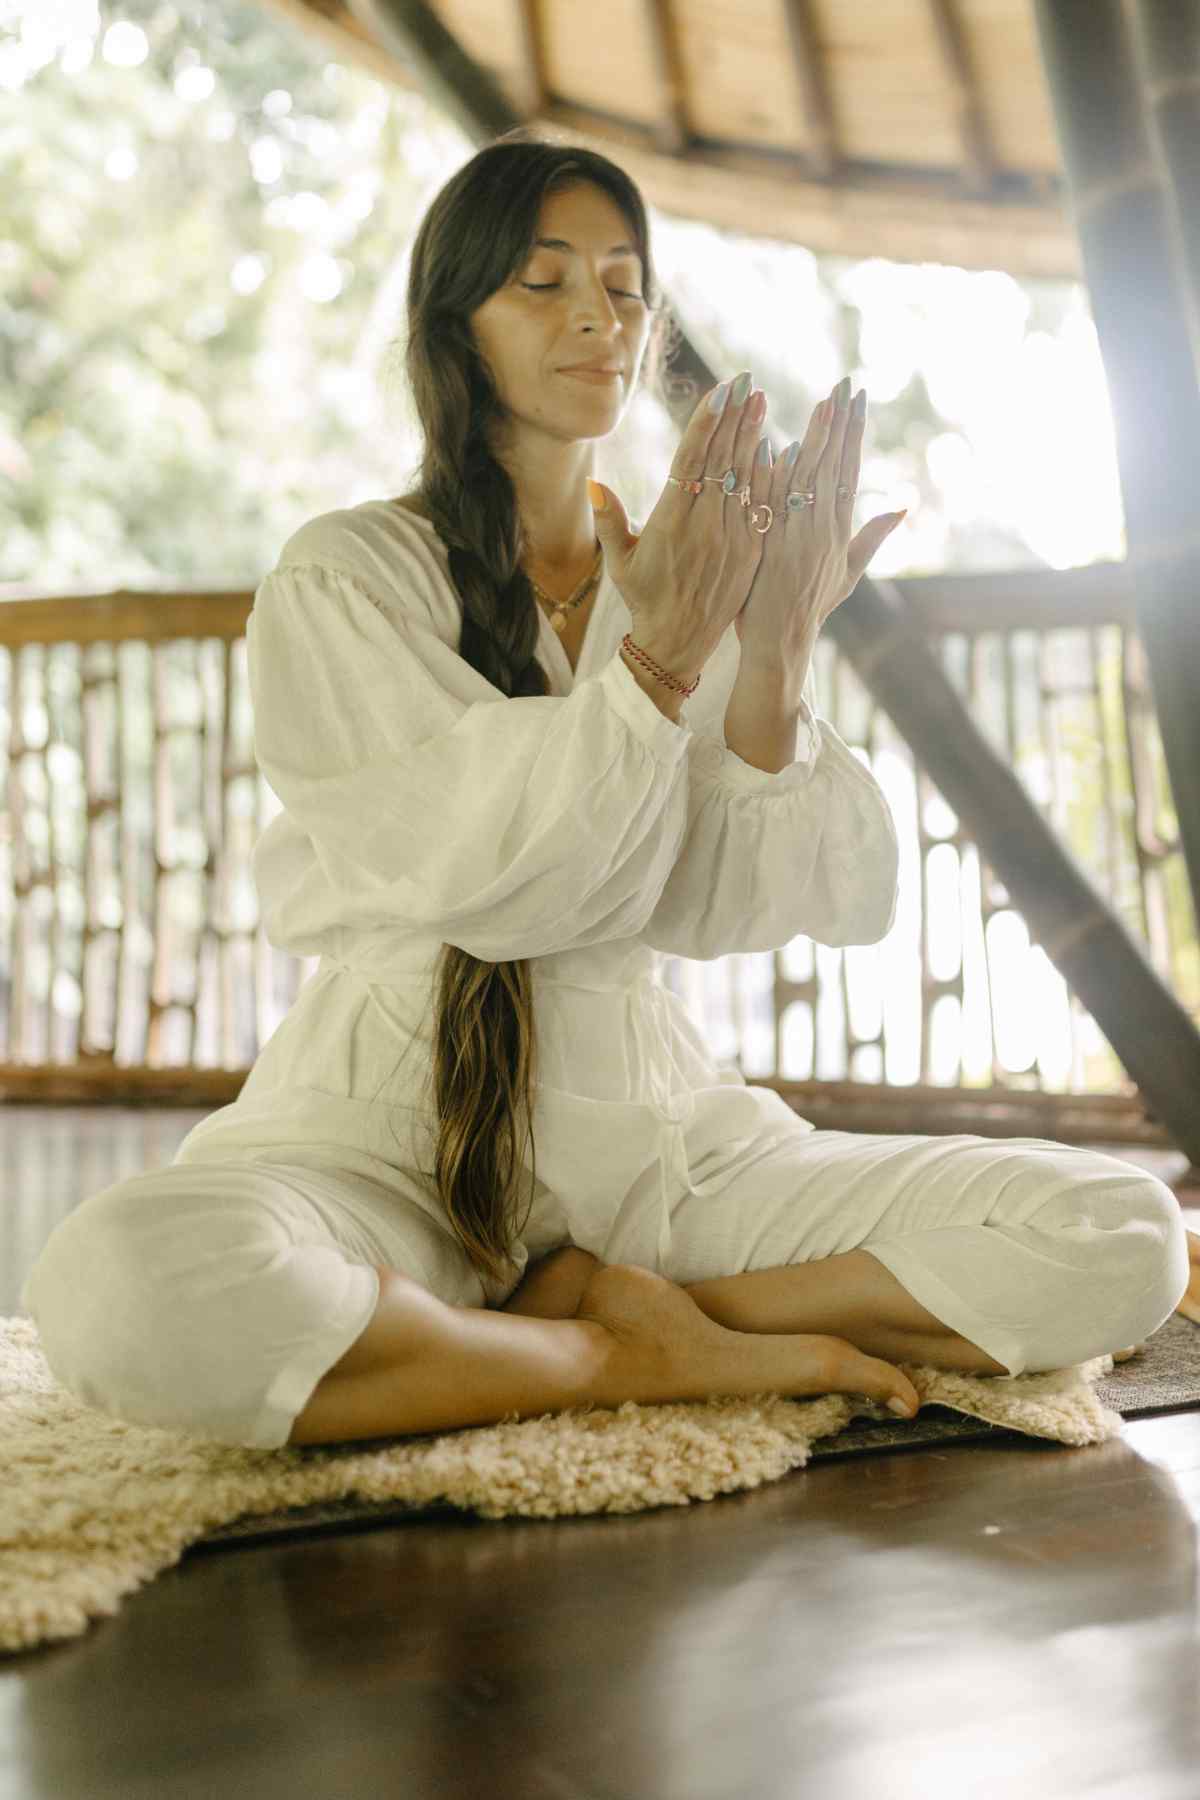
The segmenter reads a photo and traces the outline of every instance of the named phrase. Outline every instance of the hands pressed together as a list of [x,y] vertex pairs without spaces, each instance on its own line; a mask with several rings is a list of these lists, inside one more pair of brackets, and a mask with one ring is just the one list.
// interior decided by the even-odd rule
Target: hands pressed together
[[[804,438],[789,446],[774,465],[768,501],[775,518],[763,537],[761,557],[747,601],[734,623],[742,648],[742,663],[773,671],[788,670],[803,677],[822,624],[853,591],[879,547],[904,516],[904,512],[879,515],[851,537],[851,520],[861,464],[866,410],[865,389],[850,402],[850,378],[846,376],[814,411]],[[815,504],[790,513],[785,505],[788,491],[815,491]],[[837,496],[839,486],[848,491],[850,499]]]

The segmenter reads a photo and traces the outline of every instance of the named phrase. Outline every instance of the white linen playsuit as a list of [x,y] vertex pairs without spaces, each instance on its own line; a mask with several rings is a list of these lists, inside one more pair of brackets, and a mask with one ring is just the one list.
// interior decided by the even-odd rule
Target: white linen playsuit
[[[398,1268],[454,1305],[502,1304],[529,1262],[566,1243],[685,1282],[869,1249],[922,1305],[1015,1374],[1073,1364],[1148,1337],[1171,1316],[1189,1282],[1183,1214],[1167,1185],[1124,1160],[1046,1140],[818,1131],[775,1094],[714,1063],[684,1003],[661,981],[664,955],[701,959],[779,948],[802,934],[831,947],[879,942],[895,920],[899,848],[888,803],[868,767],[817,713],[810,673],[795,763],[772,775],[746,764],[724,744],[723,719],[741,653],[731,626],[676,725],[641,690],[617,650],[633,620],[610,577],[602,580],[575,673],[544,614],[537,648],[550,693],[509,700],[459,656],[462,610],[433,524],[388,500],[322,514],[294,534],[258,590],[246,632],[258,762],[282,809],[258,839],[252,860],[269,941],[320,964],[260,1053],[237,1099],[199,1122],[168,1166],[129,1177],[86,1199],[53,1231],[21,1292],[53,1374],[81,1400],[122,1418],[250,1447],[279,1448],[321,1378],[366,1328],[378,1299],[377,1263]],[[490,962],[532,958],[539,1075],[535,1096],[537,1189],[509,1285],[485,1288],[452,1233],[431,1178],[435,1122],[430,1103],[432,975],[443,942]]]

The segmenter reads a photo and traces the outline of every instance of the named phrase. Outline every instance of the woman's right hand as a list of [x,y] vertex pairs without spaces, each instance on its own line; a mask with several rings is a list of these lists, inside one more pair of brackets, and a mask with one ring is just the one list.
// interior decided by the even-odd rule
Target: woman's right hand
[[671,475],[681,481],[723,476],[731,467],[736,471],[738,492],[750,483],[750,507],[707,482],[698,495],[669,481],[639,535],[632,533],[624,506],[612,490],[593,481],[607,499],[603,510],[595,512],[595,524],[608,572],[631,611],[634,641],[669,673],[688,683],[699,673],[746,602],[762,554],[762,535],[750,521],[752,508],[766,503],[773,482],[771,465],[758,466],[755,457],[765,413],[753,418],[751,377],[747,370],[740,378],[748,398],[739,406],[730,392],[720,413],[710,411],[708,392],[701,399],[683,433],[672,462]]

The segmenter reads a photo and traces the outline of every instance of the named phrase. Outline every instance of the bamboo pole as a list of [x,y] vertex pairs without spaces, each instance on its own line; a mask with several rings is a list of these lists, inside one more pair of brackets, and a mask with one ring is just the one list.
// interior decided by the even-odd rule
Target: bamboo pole
[[[1189,322],[1186,276],[1174,227],[1176,204],[1165,162],[1155,153],[1126,9],[1121,0],[1035,0],[1035,11],[1069,195],[1115,418],[1132,585],[1196,915],[1200,919],[1200,527],[1197,520],[1196,469],[1200,462],[1200,387]],[[1172,12],[1197,30],[1198,0],[1170,0]],[[1196,174],[1192,171],[1178,207],[1195,202]],[[1164,42],[1147,28],[1147,44]],[[1200,103],[1194,90],[1189,103],[1193,112]]]
[[1200,0],[1134,0],[1130,15],[1154,149],[1164,176],[1172,223],[1185,276],[1184,295],[1194,356],[1200,368]]
[[[898,593],[863,577],[853,595],[834,611],[824,627],[918,757],[1000,876],[1049,956],[1095,1016],[1130,1074],[1194,1165],[1200,1165],[1200,1034],[1183,1008],[1162,983],[1136,942],[1077,867],[1017,778],[978,729]],[[455,112],[479,146],[522,122],[501,97],[498,121],[496,86],[457,51],[451,56],[423,0],[351,0],[352,7],[392,50],[420,66],[427,53],[438,59],[430,82],[441,92],[451,65],[458,87]],[[682,328],[671,370],[681,426],[697,393],[717,380]]]

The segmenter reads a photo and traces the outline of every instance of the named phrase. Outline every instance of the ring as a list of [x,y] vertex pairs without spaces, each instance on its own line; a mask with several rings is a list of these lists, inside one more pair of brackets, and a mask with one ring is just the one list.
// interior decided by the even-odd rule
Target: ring
[[[752,506],[750,499],[750,485],[748,481],[739,491],[737,471],[731,467],[721,476],[707,476],[691,479],[668,477],[668,483],[674,483],[694,495],[700,494],[705,483],[712,482],[721,486],[726,496],[737,495],[743,506],[750,508],[750,522],[761,535],[769,530],[774,520],[774,510],[768,505]],[[816,491],[814,486],[803,490],[790,490],[786,497],[786,509],[790,514],[816,504]],[[834,493],[839,502],[853,501],[858,492],[838,483]],[[758,523],[761,516],[765,516],[765,523]]]

